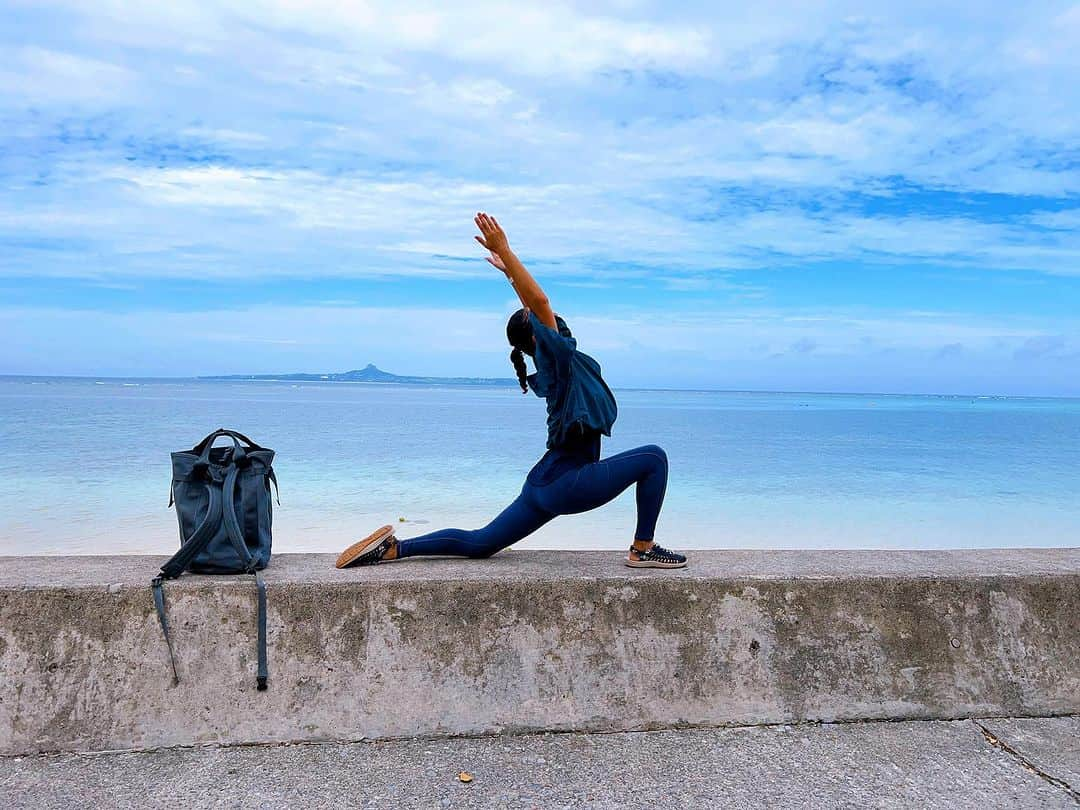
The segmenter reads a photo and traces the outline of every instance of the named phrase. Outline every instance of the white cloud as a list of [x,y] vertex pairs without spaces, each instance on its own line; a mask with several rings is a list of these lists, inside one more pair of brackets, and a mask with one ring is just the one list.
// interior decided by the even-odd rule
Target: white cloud
[[123,66],[98,59],[45,48],[25,46],[7,51],[7,67],[0,68],[0,100],[34,106],[43,103],[88,103],[105,101],[114,102],[133,93],[137,84],[137,75]]
[[[435,174],[394,179],[372,172],[326,174],[310,170],[207,167],[178,169],[112,168],[79,180],[77,195],[70,206],[57,205],[49,193],[38,206],[25,193],[17,206],[0,207],[0,228],[20,237],[64,237],[93,242],[95,255],[130,257],[153,253],[154,261],[62,262],[39,272],[99,276],[184,276],[191,271],[185,252],[211,253],[216,259],[199,269],[199,276],[262,278],[274,276],[483,276],[489,274],[473,238],[472,213],[482,208],[497,212],[523,258],[542,265],[545,276],[590,282],[636,277],[662,282],[672,289],[717,289],[732,282],[717,271],[750,270],[787,262],[860,261],[868,265],[929,262],[980,269],[1020,269],[1065,276],[1080,275],[1080,234],[1073,211],[1045,212],[1009,221],[982,221],[974,216],[856,213],[835,202],[817,213],[804,210],[799,199],[771,202],[766,210],[746,203],[737,193],[720,196],[671,183],[658,194],[648,185],[621,180],[616,188],[594,184],[473,182]],[[26,271],[15,255],[0,260],[0,275],[21,275]]]
[[[697,176],[721,182],[861,190],[888,179],[963,191],[1063,195],[1080,187],[1080,177],[1064,156],[1080,138],[1080,86],[1068,42],[1076,14],[1051,4],[983,13],[916,5],[832,3],[820,8],[768,2],[750,7],[688,8],[673,16],[656,4],[615,5],[602,12],[563,4],[516,4],[510,15],[500,3],[457,3],[452,12],[439,4],[258,2],[146,5],[112,2],[82,11],[80,46],[99,54],[120,45],[155,49],[156,62],[139,78],[170,100],[175,81],[158,63],[193,71],[209,96],[274,125],[275,140],[290,133],[275,120],[282,106],[336,122],[334,139],[313,144],[324,161],[357,147],[372,160],[439,161],[466,175],[481,170],[480,152],[508,172],[533,172],[559,181],[608,182],[631,175],[640,179]],[[235,143],[232,121],[199,129],[222,131],[222,144]],[[1040,48],[1041,62],[1007,55],[1030,46]],[[53,95],[41,91],[35,103],[48,105]],[[141,50],[130,55],[146,64]]]
[[[636,271],[674,289],[712,291],[733,271],[820,260],[942,265],[1080,274],[1080,231],[1073,211],[983,216],[975,205],[935,211],[862,206],[864,196],[901,197],[906,191],[1074,197],[1080,187],[1075,147],[1080,140],[1075,8],[1052,3],[985,9],[924,4],[848,3],[666,6],[658,3],[544,4],[423,4],[284,1],[139,4],[108,0],[99,4],[33,4],[38,13],[54,7],[67,22],[42,45],[19,45],[0,80],[4,187],[0,192],[0,225],[11,239],[83,246],[81,255],[11,250],[0,258],[2,275],[182,276],[246,277],[482,274],[483,270],[431,256],[476,257],[468,216],[482,206],[502,214],[524,256],[547,263],[545,272],[584,285]],[[636,267],[596,270],[613,261]]]
[[501,83],[491,79],[469,79],[456,81],[451,86],[451,91],[456,101],[488,107],[497,106],[513,97],[513,91]]
[[1029,216],[1027,220],[1036,225],[1057,230],[1074,231],[1080,232],[1080,208],[1073,208],[1064,210],[1039,212]]
[[199,127],[187,127],[181,131],[181,134],[197,138],[201,138],[220,143],[245,145],[264,144],[270,139],[265,135],[260,133],[240,131],[230,129]]
[[[165,170],[123,175],[146,191],[150,201],[288,212],[297,226],[383,233],[391,220],[399,236],[416,235],[391,243],[394,248],[423,255],[438,254],[466,257],[476,255],[475,247],[464,237],[471,209],[485,206],[508,213],[504,219],[525,234],[532,257],[549,260],[565,258],[567,241],[571,242],[570,255],[581,252],[642,257],[646,255],[708,267],[726,258],[749,265],[748,255],[764,252],[788,257],[827,259],[864,255],[987,264],[992,267],[1040,269],[1051,273],[1080,274],[1080,234],[1064,226],[1076,212],[1040,215],[1039,224],[1053,223],[1065,233],[1048,236],[1027,233],[1022,225],[987,223],[964,217],[829,215],[809,216],[794,206],[763,212],[735,211],[703,223],[686,222],[676,214],[658,217],[655,211],[620,202],[603,214],[621,224],[617,230],[574,213],[571,223],[550,223],[550,210],[574,211],[601,204],[597,190],[582,185],[506,186],[430,179],[426,182],[396,183],[361,177],[328,178],[310,173],[253,173],[213,168],[193,170]],[[573,233],[588,225],[585,239]],[[662,245],[667,238],[675,241],[670,247]]]

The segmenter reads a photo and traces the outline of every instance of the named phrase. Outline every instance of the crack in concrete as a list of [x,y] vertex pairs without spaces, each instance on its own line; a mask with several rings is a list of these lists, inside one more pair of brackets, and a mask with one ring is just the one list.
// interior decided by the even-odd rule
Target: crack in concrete
[[973,723],[979,728],[983,736],[990,745],[1004,752],[1012,757],[1024,768],[1050,784],[1064,791],[1075,801],[1080,805],[1080,792],[1073,788],[1064,780],[1044,771],[1019,751],[995,735],[981,723],[977,720],[971,719]]
[[987,735],[988,731],[980,725],[979,720],[1044,719],[1080,717],[1074,712],[1054,713],[1036,715],[991,715],[969,716],[854,718],[823,720],[792,720],[785,722],[731,723],[663,723],[624,728],[608,728],[504,727],[499,731],[460,733],[424,733],[405,736],[369,736],[225,742],[207,742],[134,748],[102,749],[52,749],[33,752],[0,754],[0,761],[33,757],[76,756],[90,757],[186,750],[335,745],[396,743],[423,740],[480,740],[492,738],[573,735],[587,735],[591,736],[694,731],[707,731],[822,727],[822,728],[881,724],[974,722]]

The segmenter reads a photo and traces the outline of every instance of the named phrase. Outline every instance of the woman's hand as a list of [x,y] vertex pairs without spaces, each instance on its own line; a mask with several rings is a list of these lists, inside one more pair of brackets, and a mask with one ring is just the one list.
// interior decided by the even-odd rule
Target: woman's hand
[[504,274],[509,275],[508,271],[505,264],[499,255],[493,251],[489,251],[491,255],[485,260],[490,264],[504,273]]
[[493,253],[501,257],[509,251],[508,240],[504,231],[494,218],[481,211],[474,217],[474,221],[482,235],[474,237],[481,245]]
[[504,272],[513,285],[523,305],[532,310],[543,324],[552,329],[557,330],[557,324],[548,299],[543,290],[510,248],[505,233],[494,218],[483,212],[478,212],[474,220],[482,235],[475,239],[493,255],[487,261]]

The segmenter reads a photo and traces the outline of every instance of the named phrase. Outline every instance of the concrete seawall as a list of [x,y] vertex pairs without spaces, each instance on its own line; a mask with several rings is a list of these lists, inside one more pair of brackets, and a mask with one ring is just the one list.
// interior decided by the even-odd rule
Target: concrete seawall
[[277,555],[268,570],[270,689],[254,689],[255,590],[251,577],[185,577],[166,588],[181,681],[174,687],[148,584],[163,557],[0,557],[0,753],[141,748],[184,744],[373,738],[552,730],[616,730],[812,721],[1054,715],[1080,712],[1080,548],[936,552],[696,552],[690,569],[668,573],[625,569],[618,553],[512,551],[486,561],[422,560],[344,571],[333,570],[331,555]]

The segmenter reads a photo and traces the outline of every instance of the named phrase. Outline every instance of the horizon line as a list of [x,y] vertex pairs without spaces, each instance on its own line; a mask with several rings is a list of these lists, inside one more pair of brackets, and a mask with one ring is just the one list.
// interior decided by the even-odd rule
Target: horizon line
[[[900,397],[928,397],[970,399],[1031,399],[1080,400],[1080,395],[965,393],[880,391],[825,391],[765,389],[654,387],[631,386],[617,386],[614,390],[631,391],[747,394],[830,395]],[[184,381],[214,383],[223,382],[243,382],[375,385],[424,385],[424,383],[381,381],[316,379],[308,380],[292,380],[264,375],[149,376],[127,375],[54,375],[0,373],[0,379],[82,380],[93,381]],[[506,384],[517,385],[517,381],[512,378],[491,377],[462,377],[452,378],[426,377],[432,380],[446,379],[505,380]],[[393,376],[424,378],[424,375],[398,375]],[[481,383],[474,387],[495,387],[489,383]],[[309,374],[309,372],[290,372],[290,374]],[[445,383],[449,385],[462,385],[459,383]],[[267,379],[252,379],[257,376]]]

